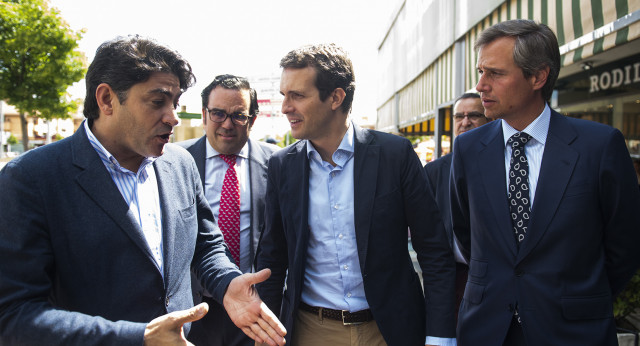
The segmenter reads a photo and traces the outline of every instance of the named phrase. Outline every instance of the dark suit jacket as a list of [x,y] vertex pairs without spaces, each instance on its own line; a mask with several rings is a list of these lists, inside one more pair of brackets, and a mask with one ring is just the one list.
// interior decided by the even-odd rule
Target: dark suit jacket
[[[389,345],[424,345],[426,335],[441,337],[454,337],[454,262],[436,206],[427,187],[424,172],[409,141],[397,136],[355,127],[354,178],[354,216],[356,238],[366,298],[382,335]],[[292,336],[294,324],[299,305],[305,269],[309,232],[308,220],[309,190],[309,164],[306,146],[307,141],[300,141],[274,154],[269,162],[266,210],[266,227],[259,248],[257,259],[257,269],[271,268],[273,276],[257,288],[261,297],[273,311],[280,311],[280,319]],[[412,242],[422,269],[426,294],[422,290],[407,249],[407,227],[411,228]],[[286,292],[282,293],[287,269]]]
[[427,183],[434,194],[436,202],[439,208],[440,214],[444,224],[450,246],[453,248],[453,233],[451,221],[449,182],[452,154],[450,153],[426,164],[424,168],[427,178]]
[[171,144],[165,146],[165,153],[154,162],[162,211],[164,272],[160,273],[138,223],[87,137],[83,124],[72,137],[28,152],[8,163],[0,173],[0,335],[0,344],[39,345],[141,345],[146,324],[158,316],[193,306],[189,273],[191,265],[205,278],[206,286],[220,302],[229,282],[240,273],[227,258],[227,250],[203,193],[196,166],[185,150]]
[[[249,139],[248,169],[250,178],[249,183],[251,205],[250,222],[250,252],[251,263],[253,263],[261,232],[264,228],[264,213],[267,173],[267,161],[273,152],[280,148],[274,145]],[[220,314],[227,314],[221,304],[210,305],[209,315],[216,317],[210,319],[206,318],[194,323],[194,337],[194,342],[207,338],[207,345],[222,345],[232,338],[238,343],[242,342],[253,344],[252,340],[236,327],[234,335],[226,335],[231,332],[228,328],[234,328],[232,324],[220,323]],[[206,146],[207,137],[198,138],[176,143],[185,148],[194,158],[201,180],[202,186],[205,186]],[[192,284],[195,305],[201,302],[205,291],[201,284],[192,275]],[[215,341],[209,336],[214,335]],[[205,332],[200,332],[201,327]],[[195,324],[202,324],[196,327]]]
[[459,136],[454,145],[451,183],[453,227],[464,254],[470,261],[469,278],[460,311],[458,329],[458,345],[500,345],[506,335],[517,301],[525,338],[528,345],[617,345],[612,308],[613,300],[636,270],[640,262],[640,252],[637,248],[640,243],[640,197],[634,172],[622,134],[614,128],[593,122],[569,118],[552,111],[548,135],[544,151],[537,188],[526,238],[517,250],[507,203],[503,135],[500,121],[496,121]]

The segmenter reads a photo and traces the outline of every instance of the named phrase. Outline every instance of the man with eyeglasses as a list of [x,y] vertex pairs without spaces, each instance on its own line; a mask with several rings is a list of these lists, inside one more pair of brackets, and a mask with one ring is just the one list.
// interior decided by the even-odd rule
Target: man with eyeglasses
[[[202,116],[205,136],[179,143],[188,150],[195,160],[200,176],[206,197],[237,265],[243,273],[251,272],[260,233],[264,225],[264,203],[267,169],[267,160],[278,147],[274,145],[250,139],[249,135],[258,113],[257,93],[250,85],[246,78],[226,74],[217,76],[202,92]],[[193,323],[188,339],[196,345],[254,345],[253,341],[233,324],[223,306],[215,301],[196,279],[192,282],[195,303],[202,301],[209,304],[209,313],[202,319]],[[237,190],[228,190],[232,179]],[[231,194],[236,197],[227,199]],[[196,273],[192,273],[193,280]]]
[[[452,154],[450,153],[432,162],[427,163],[424,167],[427,175],[427,180],[431,187],[430,191],[435,194],[435,198],[442,217],[449,238],[449,242],[454,252],[456,263],[456,316],[463,296],[468,274],[468,266],[458,247],[453,234],[450,207],[449,180]],[[490,121],[484,114],[484,110],[479,94],[473,93],[465,93],[455,101],[453,109],[453,125],[454,138],[465,132],[481,126]]]

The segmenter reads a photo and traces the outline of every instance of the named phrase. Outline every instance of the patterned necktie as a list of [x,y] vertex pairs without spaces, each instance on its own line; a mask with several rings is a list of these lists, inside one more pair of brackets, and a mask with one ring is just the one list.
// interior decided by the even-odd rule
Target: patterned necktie
[[511,146],[512,152],[510,162],[508,196],[512,223],[518,248],[526,235],[531,209],[528,174],[529,168],[525,152],[525,145],[531,139],[530,135],[523,132],[520,132],[515,134],[508,139],[507,144]]
[[220,156],[229,166],[225,174],[222,187],[220,202],[218,222],[219,227],[223,233],[224,239],[228,246],[235,262],[239,265],[240,231],[240,187],[236,171],[234,167],[236,163],[236,155],[225,155],[221,154]]

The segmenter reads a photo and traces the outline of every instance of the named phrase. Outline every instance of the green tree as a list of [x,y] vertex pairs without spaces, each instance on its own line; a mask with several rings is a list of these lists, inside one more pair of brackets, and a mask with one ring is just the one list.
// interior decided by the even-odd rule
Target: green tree
[[77,109],[78,101],[70,101],[66,91],[69,86],[83,77],[86,67],[86,59],[83,53],[76,51],[77,45],[84,31],[73,32],[62,18],[57,10],[49,6],[48,0],[17,0],[13,1],[0,1],[0,65],[0,98],[15,106],[20,113],[24,151],[28,150],[27,114],[47,119],[66,118]]

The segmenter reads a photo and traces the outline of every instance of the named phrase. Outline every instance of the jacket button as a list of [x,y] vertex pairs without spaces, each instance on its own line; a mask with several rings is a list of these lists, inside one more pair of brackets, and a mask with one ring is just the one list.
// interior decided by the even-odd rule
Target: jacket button
[[516,278],[517,277],[521,277],[524,273],[524,271],[519,269],[515,271]]

